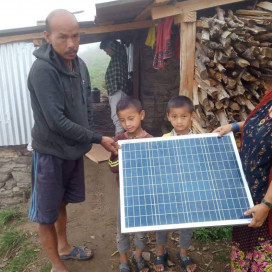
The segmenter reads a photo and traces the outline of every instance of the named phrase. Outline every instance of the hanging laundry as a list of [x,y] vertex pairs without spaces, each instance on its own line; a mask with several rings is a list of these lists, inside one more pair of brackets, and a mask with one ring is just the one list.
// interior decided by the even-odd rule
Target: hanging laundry
[[171,42],[171,29],[173,22],[173,17],[168,17],[164,19],[163,19],[161,23],[158,26],[157,30],[156,49],[153,64],[153,68],[158,69],[162,69],[162,71],[165,67],[165,60],[172,57],[173,53]]
[[145,43],[146,46],[150,46],[153,49],[155,45],[156,39],[156,35],[155,26],[151,27],[150,26],[148,33]]

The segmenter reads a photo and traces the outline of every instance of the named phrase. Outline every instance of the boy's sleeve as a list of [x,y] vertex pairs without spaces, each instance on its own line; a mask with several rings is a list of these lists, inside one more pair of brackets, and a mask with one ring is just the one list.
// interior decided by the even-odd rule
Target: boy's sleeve
[[[111,156],[108,162],[110,169],[113,173],[119,173],[119,164],[118,155],[116,155],[113,153],[111,153]],[[116,143],[118,140],[118,139],[116,136],[114,140],[115,140]]]

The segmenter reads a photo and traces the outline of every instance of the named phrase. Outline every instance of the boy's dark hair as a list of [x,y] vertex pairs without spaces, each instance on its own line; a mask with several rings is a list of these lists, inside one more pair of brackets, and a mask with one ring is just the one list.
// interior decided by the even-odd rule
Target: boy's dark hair
[[120,99],[116,106],[116,112],[127,109],[132,107],[136,108],[136,110],[140,113],[142,111],[142,107],[141,103],[138,99],[131,97],[127,96],[125,97]]
[[188,107],[191,114],[194,110],[194,108],[192,100],[189,97],[185,96],[177,96],[170,99],[167,105],[167,110],[166,108],[167,113],[169,113],[171,108],[177,108],[184,107]]
[[103,40],[100,44],[100,49],[110,48],[111,39],[107,39]]

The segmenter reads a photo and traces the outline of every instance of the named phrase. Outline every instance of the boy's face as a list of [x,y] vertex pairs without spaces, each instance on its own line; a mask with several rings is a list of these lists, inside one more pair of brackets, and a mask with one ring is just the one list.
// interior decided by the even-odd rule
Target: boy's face
[[190,125],[193,118],[193,113],[191,113],[188,107],[182,107],[178,108],[170,108],[170,110],[168,114],[167,113],[168,120],[172,125],[174,128],[176,133],[179,134],[188,134]]
[[131,135],[136,137],[141,130],[141,122],[144,118],[145,117],[145,113],[143,110],[140,112],[134,107],[130,107],[130,108],[123,110],[119,110],[117,114],[118,114],[119,120],[124,129]]

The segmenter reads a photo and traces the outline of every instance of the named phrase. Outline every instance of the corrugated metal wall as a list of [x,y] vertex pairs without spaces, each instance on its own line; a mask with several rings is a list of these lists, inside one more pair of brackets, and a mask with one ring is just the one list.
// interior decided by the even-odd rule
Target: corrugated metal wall
[[31,129],[33,125],[33,120],[29,94],[27,86],[27,77],[31,66],[35,58],[32,54],[35,49],[33,43],[19,42],[21,43],[13,43],[0,45],[0,146],[16,145],[27,144],[31,139]]

